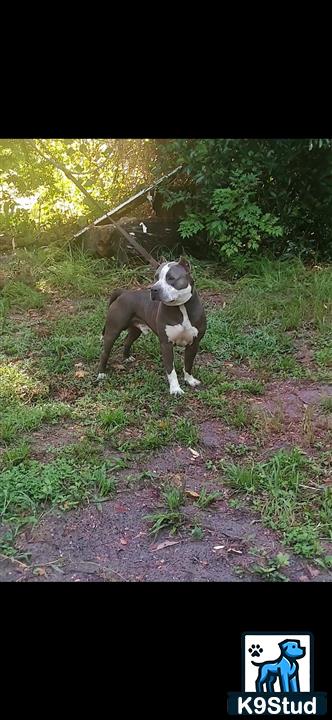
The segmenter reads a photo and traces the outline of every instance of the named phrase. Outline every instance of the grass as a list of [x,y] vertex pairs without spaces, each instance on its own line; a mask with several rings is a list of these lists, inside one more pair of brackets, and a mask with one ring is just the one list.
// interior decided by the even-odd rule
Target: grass
[[332,396],[327,396],[321,399],[320,405],[322,410],[325,414],[329,414],[332,413]]
[[224,463],[223,472],[225,480],[240,494],[244,494],[252,507],[259,511],[265,524],[281,533],[284,541],[295,552],[309,558],[324,553],[323,547],[321,543],[323,539],[332,539],[332,489],[324,483],[324,478],[328,476],[329,470],[321,460],[319,464],[298,448],[294,448],[290,451],[280,450],[266,462],[262,462],[238,465],[233,463]]
[[2,474],[0,490],[0,518],[7,523],[19,524],[34,521],[39,513],[46,507],[56,505],[65,511],[74,508],[81,502],[94,499],[114,492],[116,488],[115,480],[107,474],[107,463],[83,465],[72,459],[60,457],[47,464],[24,458],[20,463],[7,468]]
[[197,501],[198,508],[205,509],[215,502],[221,497],[220,493],[216,492],[208,493],[207,492],[205,488],[202,488],[202,489],[199,494]]
[[[258,261],[247,263],[236,280],[233,271],[211,263],[193,262],[197,288],[222,294],[226,307],[211,305],[208,311],[208,329],[200,348],[211,355],[209,362],[196,370],[202,384],[200,391],[194,394],[183,385],[180,354],[175,357],[185,395],[175,400],[168,395],[158,343],[152,334],[140,338],[133,349],[139,361],[123,369],[118,357],[103,387],[94,383],[100,348],[99,336],[104,320],[108,294],[116,287],[133,287],[151,282],[152,275],[148,267],[118,268],[112,261],[92,259],[79,252],[67,251],[54,247],[35,251],[17,251],[6,264],[7,281],[0,295],[0,466],[4,479],[0,504],[3,519],[17,525],[34,519],[47,507],[69,508],[115,491],[114,478],[103,454],[105,446],[123,454],[128,461],[171,445],[194,448],[199,444],[199,421],[206,415],[223,420],[234,431],[256,432],[262,442],[269,433],[283,428],[285,420],[281,413],[272,415],[252,410],[251,399],[264,395],[267,380],[285,378],[331,379],[332,267],[307,268],[299,261]],[[283,456],[271,464],[241,463],[253,449],[240,442],[226,444],[225,451],[234,460],[227,470],[228,481],[261,512],[266,522],[280,531],[293,548],[311,557],[320,550],[321,535],[330,535],[331,501],[328,487],[317,481],[319,489],[315,488],[309,461],[299,454],[286,461]],[[51,447],[53,434],[67,421],[81,428],[83,439],[57,451],[47,464],[34,459],[34,432],[47,424]],[[162,512],[152,525],[155,529],[181,527],[183,519],[181,505],[172,491]],[[313,355],[312,367],[306,367],[296,358],[298,338],[304,338]],[[236,365],[244,364],[251,377],[237,378],[225,368],[224,361]],[[202,508],[209,507],[212,495],[201,491],[197,505]],[[319,408],[328,415],[331,411],[331,398],[325,398]],[[314,428],[307,417],[307,435],[314,442]],[[121,352],[123,337],[114,345],[113,358]],[[301,487],[309,482],[309,490]]]
[[292,355],[294,332],[306,328],[310,330],[313,342],[321,346],[317,351],[317,359],[323,367],[331,364],[331,347],[329,343],[332,314],[332,275],[330,267],[309,270],[300,261],[286,262],[263,261],[256,263],[253,272],[240,279],[235,286],[232,301],[228,303],[223,311],[215,310],[210,314],[209,322],[210,330],[203,342],[205,349],[209,352],[215,353],[217,358],[248,362],[254,368],[267,368],[276,373],[283,375],[301,376],[305,371]]
[[[272,582],[288,582],[289,579],[281,570],[289,565],[289,554],[279,553],[276,556],[268,559],[264,558],[264,563],[258,564],[260,563],[249,565],[247,572],[260,576],[262,580]],[[241,568],[242,573],[246,572]]]
[[61,402],[49,402],[35,405],[13,404],[9,404],[2,413],[0,421],[0,440],[7,442],[13,442],[24,433],[37,429],[45,422],[54,424],[61,419],[70,417],[71,409],[69,405]]
[[148,515],[145,518],[151,525],[149,532],[153,535],[158,535],[161,530],[168,529],[171,535],[175,534],[184,523],[185,519],[181,511],[181,507],[185,502],[184,492],[182,488],[172,486],[166,487],[162,495],[166,508],[165,510]]

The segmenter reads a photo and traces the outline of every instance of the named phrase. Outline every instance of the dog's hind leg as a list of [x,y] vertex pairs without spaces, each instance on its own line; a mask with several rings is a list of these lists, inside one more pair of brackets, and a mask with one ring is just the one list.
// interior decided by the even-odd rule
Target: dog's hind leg
[[103,350],[100,357],[98,369],[98,373],[97,380],[103,380],[106,376],[106,368],[110,353],[115,341],[118,337],[122,331],[122,328],[118,330],[111,330],[106,329],[103,340]]
[[142,333],[142,332],[139,328],[135,326],[131,326],[129,329],[124,345],[123,354],[124,360],[128,361],[131,359],[130,352],[132,344],[139,338]]
[[272,693],[274,692],[274,687],[276,679],[275,677],[271,676],[267,680],[266,686],[267,688],[267,692]]
[[264,692],[264,684],[268,681],[269,677],[269,673],[266,667],[262,666],[259,670],[259,673],[256,682],[256,693],[260,693]]

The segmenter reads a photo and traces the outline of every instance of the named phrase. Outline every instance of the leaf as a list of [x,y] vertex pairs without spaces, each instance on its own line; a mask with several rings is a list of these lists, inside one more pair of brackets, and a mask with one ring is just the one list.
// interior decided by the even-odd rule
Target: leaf
[[196,498],[199,497],[199,493],[198,493],[195,491],[190,490],[186,490],[185,493],[191,497],[192,497]]
[[226,546],[224,545],[216,545],[215,547],[214,545],[214,550],[219,550],[224,548]]
[[120,538],[120,543],[123,545],[127,545],[128,543],[128,541],[124,538]]
[[80,379],[85,377],[88,374],[87,371],[80,369],[75,372],[75,377]]
[[195,459],[196,458],[200,456],[200,453],[196,451],[191,448],[189,448],[189,450]]
[[174,541],[166,540],[166,541],[160,544],[156,547],[153,547],[152,550],[155,551],[161,550],[167,547],[177,544],[179,544],[180,541]]

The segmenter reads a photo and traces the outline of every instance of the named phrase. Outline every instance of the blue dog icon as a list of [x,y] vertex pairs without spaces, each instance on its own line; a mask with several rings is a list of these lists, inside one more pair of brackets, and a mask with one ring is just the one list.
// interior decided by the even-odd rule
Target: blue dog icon
[[[273,692],[275,681],[279,678],[281,692],[300,692],[300,688],[298,674],[299,669],[297,660],[305,656],[306,649],[300,646],[300,641],[286,639],[279,644],[281,652],[280,656],[277,660],[270,662],[269,661],[260,663],[252,661],[252,664],[259,667],[258,676],[256,682],[256,693]],[[266,689],[264,692],[264,685],[266,685]]]

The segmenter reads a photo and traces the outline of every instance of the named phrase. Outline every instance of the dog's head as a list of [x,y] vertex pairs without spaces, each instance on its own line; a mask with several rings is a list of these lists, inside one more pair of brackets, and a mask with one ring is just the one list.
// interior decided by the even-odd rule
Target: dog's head
[[177,262],[167,262],[163,257],[163,262],[158,268],[155,275],[155,281],[151,288],[151,299],[156,300],[170,306],[185,304],[192,297],[194,283],[191,274],[191,269],[190,264],[183,256]]
[[290,659],[296,659],[304,657],[306,650],[305,648],[300,646],[300,641],[296,640],[291,640],[287,639],[280,643],[279,642],[279,646],[283,655]]

